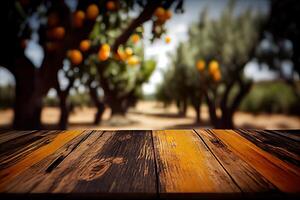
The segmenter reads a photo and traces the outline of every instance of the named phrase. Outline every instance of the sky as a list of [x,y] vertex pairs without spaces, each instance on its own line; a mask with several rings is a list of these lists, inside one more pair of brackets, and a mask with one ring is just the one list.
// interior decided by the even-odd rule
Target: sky
[[[162,75],[161,70],[166,69],[169,64],[168,55],[174,51],[179,43],[187,40],[187,34],[188,28],[191,24],[196,22],[200,19],[199,15],[202,9],[207,7],[209,10],[209,15],[211,18],[215,18],[219,17],[223,9],[227,4],[229,0],[184,0],[184,14],[174,14],[172,18],[166,23],[167,35],[171,37],[171,41],[169,44],[165,44],[164,37],[160,40],[155,41],[154,43],[150,43],[149,40],[151,33],[151,26],[150,22],[144,23],[145,33],[144,43],[145,49],[145,58],[153,58],[157,60],[157,67],[149,82],[143,85],[143,90],[145,94],[154,94],[156,86],[162,79]],[[238,14],[249,7],[258,12],[264,13],[268,13],[269,9],[269,1],[265,0],[236,0],[236,8],[235,10]],[[277,76],[273,72],[269,71],[267,67],[259,68],[255,63],[249,63],[246,67],[245,74],[249,77],[255,80],[261,80],[272,79]],[[41,47],[36,44],[37,38],[34,34],[31,41],[30,41],[25,53],[33,62],[38,67],[41,65],[43,54]],[[0,86],[9,82],[14,82],[13,78],[4,68],[0,67]]]

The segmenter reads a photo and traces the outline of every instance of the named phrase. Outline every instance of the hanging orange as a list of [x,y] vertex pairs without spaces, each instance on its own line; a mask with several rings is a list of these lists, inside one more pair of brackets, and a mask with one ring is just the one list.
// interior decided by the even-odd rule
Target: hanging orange
[[165,9],[162,7],[158,7],[155,11],[154,15],[159,19],[165,18],[164,17],[165,13]]
[[197,61],[196,66],[199,71],[203,71],[205,68],[205,61],[201,59]]
[[214,60],[212,60],[209,64],[209,70],[210,74],[213,74],[217,71],[219,71],[219,65],[218,61]]
[[116,9],[116,5],[115,2],[111,1],[109,1],[106,3],[106,7],[108,11],[109,9],[111,11]]
[[72,64],[77,65],[81,63],[83,59],[83,57],[80,51],[75,49],[76,50],[71,50],[69,53],[69,58]]
[[212,74],[213,81],[214,80],[216,82],[220,81],[221,79],[221,74],[219,70],[218,70],[216,71]]
[[80,50],[84,52],[90,49],[91,44],[89,40],[84,40],[80,42]]
[[125,52],[127,56],[131,56],[133,54],[133,50],[129,47],[128,46],[125,50]]
[[131,65],[135,65],[139,64],[139,58],[137,56],[133,55],[134,56],[130,56],[127,61],[128,64]]
[[105,45],[104,43],[101,47],[101,50],[110,52],[110,46],[109,45],[105,43]]
[[167,36],[165,37],[165,41],[168,45],[171,41],[171,37],[170,36]]
[[91,20],[95,20],[97,17],[99,13],[99,9],[97,5],[96,4],[93,4],[89,5],[86,11],[86,15],[87,19]]
[[133,34],[131,37],[132,42],[136,44],[137,43],[139,42],[140,38],[141,37],[137,34]]
[[81,10],[79,10],[75,12],[73,16],[73,25],[78,28],[82,27],[85,17],[85,13]]
[[172,16],[172,12],[170,10],[166,10],[164,14],[164,18],[167,20],[171,18]]
[[101,49],[100,49],[98,53],[98,58],[100,61],[104,61],[108,59],[110,55],[110,52],[109,51],[105,51]]
[[51,36],[55,39],[63,39],[65,35],[65,31],[64,27],[60,26],[58,27],[54,27],[56,28],[52,29],[51,33],[52,31]]

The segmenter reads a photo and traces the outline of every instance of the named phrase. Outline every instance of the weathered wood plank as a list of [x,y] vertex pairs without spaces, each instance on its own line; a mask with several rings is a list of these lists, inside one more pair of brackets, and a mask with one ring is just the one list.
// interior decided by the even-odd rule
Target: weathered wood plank
[[261,174],[269,181],[283,192],[300,192],[300,168],[294,165],[286,163],[273,155],[261,149],[257,146],[240,135],[236,132],[231,130],[213,130],[213,133],[226,144],[229,148],[231,150],[250,165]]
[[[32,132],[31,134],[26,134],[9,141],[2,143],[0,147],[0,170],[1,170],[10,166],[23,159],[29,154],[39,148],[50,142],[59,132],[57,131],[40,131],[36,132]],[[15,132],[13,134],[17,133],[19,132]]]
[[31,134],[35,132],[38,132],[36,131],[4,131],[0,133],[0,144],[1,146],[3,142],[4,143],[10,140],[16,139],[16,138]]
[[253,130],[249,131],[247,130],[237,130],[238,133],[262,149],[266,151],[284,161],[290,163],[294,164],[300,167],[300,142],[295,141],[288,138],[268,131],[264,131],[260,130],[260,131]]
[[[84,140],[70,153],[60,163],[60,164],[51,170],[47,170],[53,161],[53,157],[45,159],[22,174],[21,174],[10,183],[9,192],[54,193],[78,193],[104,195],[122,194],[131,195],[143,194],[150,197],[156,197],[156,183],[154,157],[151,134],[150,132],[141,131],[135,132],[131,131],[113,132],[103,132],[105,133],[93,132]],[[56,153],[56,159],[60,155],[60,153]],[[32,173],[38,174],[33,178]],[[64,151],[62,147],[58,152]]]
[[[29,193],[34,191],[39,186],[44,187],[44,191],[40,193],[46,193],[50,192],[50,188],[54,185],[56,180],[51,180],[51,175],[63,166],[66,159],[67,159],[73,155],[72,153],[77,151],[77,149],[82,150],[79,152],[84,153],[85,149],[81,149],[83,145],[87,149],[91,144],[95,142],[95,139],[101,137],[102,133],[101,131],[85,131],[73,139],[68,141],[55,151],[50,154],[43,159],[37,162],[30,167],[22,173],[21,173],[7,184],[5,188],[7,192],[18,193]],[[73,169],[72,163],[68,167],[71,169]],[[56,177],[58,180],[63,177]],[[78,159],[78,153],[75,158]]]
[[300,142],[300,130],[270,130],[267,132],[271,132],[282,136],[287,137],[298,142]]
[[209,130],[205,130],[195,130],[202,139],[218,160],[226,170],[239,186],[243,192],[251,193],[258,192],[271,192],[278,191],[271,183],[262,176],[248,164],[228,148],[229,147],[218,138]]
[[0,191],[5,191],[8,184],[12,179],[16,177],[21,173],[29,168],[33,165],[45,158],[54,152],[66,143],[81,134],[81,131],[63,131],[50,141],[46,144],[35,150],[18,162],[13,165],[3,169],[0,172]]
[[153,131],[154,139],[154,144],[157,166],[158,164],[159,186],[159,191],[161,196],[167,196],[173,193],[192,194],[202,193],[202,195],[206,194],[223,193],[238,193],[241,191],[207,148],[194,131],[183,130],[179,131]]

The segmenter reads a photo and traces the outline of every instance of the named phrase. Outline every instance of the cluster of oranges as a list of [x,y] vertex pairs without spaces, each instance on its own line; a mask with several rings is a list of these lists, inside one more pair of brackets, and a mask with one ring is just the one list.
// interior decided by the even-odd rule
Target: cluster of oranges
[[77,65],[81,64],[83,60],[83,56],[81,52],[85,52],[89,50],[91,45],[91,42],[90,41],[86,39],[87,40],[83,40],[80,42],[79,49],[81,50],[76,49],[70,50],[67,52],[67,56],[70,60],[72,64]]
[[[156,18],[156,23],[160,25],[164,24],[167,20],[171,19],[172,15],[172,12],[169,10],[167,10],[162,7],[159,7],[155,10],[154,15]],[[167,44],[171,42],[171,40],[170,36],[166,36],[165,39],[165,41]]]
[[158,7],[155,11],[155,13],[154,14],[157,19],[158,22],[162,24],[164,23],[172,17],[172,12],[170,10],[166,10],[162,7]]
[[[221,74],[218,61],[214,60],[213,60],[209,63],[208,68],[209,73],[214,81],[217,82],[221,80]],[[197,69],[201,72],[205,70],[206,64],[204,60],[201,59],[197,61],[196,65]]]
[[66,32],[64,27],[60,25],[60,20],[58,14],[59,13],[53,12],[49,14],[47,24],[47,30],[46,35],[48,40],[49,40],[46,44],[46,49],[49,51],[53,51],[59,48],[60,39],[61,40],[65,38]]
[[73,26],[77,28],[78,28],[82,27],[85,19],[90,20],[96,20],[96,19],[99,14],[99,9],[97,5],[95,4],[90,4],[86,9],[86,11],[85,12],[81,10],[77,10],[73,15]]
[[132,48],[128,47],[126,47],[124,51],[122,48],[119,48],[116,55],[115,56],[117,60],[119,60],[123,61],[132,66],[139,64],[139,58],[135,55],[133,55],[133,51]]

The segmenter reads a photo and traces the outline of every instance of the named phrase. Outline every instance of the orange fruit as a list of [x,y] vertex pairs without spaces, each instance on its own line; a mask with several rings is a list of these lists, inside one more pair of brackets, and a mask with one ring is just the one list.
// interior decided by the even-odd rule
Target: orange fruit
[[130,56],[127,61],[128,64],[131,65],[135,65],[139,64],[139,58],[137,56],[133,55],[134,56]]
[[116,9],[116,5],[115,2],[111,1],[109,1],[106,3],[106,7],[108,11],[109,9],[111,11]]
[[78,28],[82,27],[85,17],[85,13],[81,10],[79,10],[75,12],[73,16],[73,25]]
[[172,16],[172,12],[170,10],[166,10],[164,14],[164,18],[167,20],[169,20]]
[[216,60],[212,60],[209,64],[209,70],[210,74],[213,74],[217,71],[219,71],[219,64]]
[[127,55],[126,54],[123,50],[119,48],[117,52],[117,54],[119,59],[124,61],[125,60],[126,60]]
[[110,46],[109,45],[105,43],[105,45],[104,43],[101,47],[101,50],[110,52]]
[[96,4],[93,4],[89,5],[86,11],[86,15],[87,19],[91,20],[95,20],[97,17],[99,13],[99,9],[97,5]]
[[80,43],[80,50],[84,52],[90,49],[91,44],[89,40],[82,40]]
[[51,36],[55,39],[63,39],[65,35],[65,31],[64,27],[60,26],[58,27],[53,28],[51,32]]
[[133,50],[129,47],[128,46],[125,50],[125,52],[127,56],[131,56],[133,54]]
[[165,41],[168,45],[171,41],[171,40],[170,36],[166,36],[165,39]]
[[83,57],[80,51],[75,49],[73,51],[72,49],[69,53],[69,58],[72,64],[77,65],[81,63],[83,59]]
[[109,51],[105,51],[102,49],[100,49],[98,53],[98,58],[100,61],[104,61],[108,59],[110,55],[110,52]]
[[165,18],[164,17],[165,13],[165,9],[163,7],[159,7],[155,10],[154,15],[159,19]]
[[205,68],[205,61],[201,59],[202,60],[198,60],[196,64],[197,68],[199,71],[203,71]]
[[132,42],[136,44],[137,43],[139,42],[140,38],[141,37],[137,34],[133,34],[131,37]]
[[217,82],[221,80],[221,74],[219,70],[215,71],[212,75],[213,80]]

